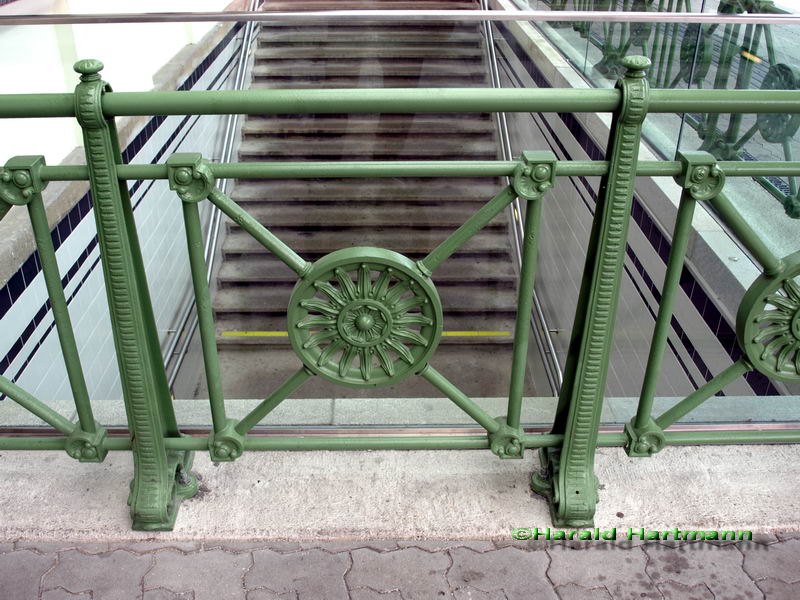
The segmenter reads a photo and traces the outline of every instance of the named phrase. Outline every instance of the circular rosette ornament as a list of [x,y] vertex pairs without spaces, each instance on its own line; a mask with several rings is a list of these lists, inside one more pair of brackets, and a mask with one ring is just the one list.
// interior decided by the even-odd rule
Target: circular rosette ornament
[[737,332],[740,343],[753,367],[769,377],[788,382],[800,382],[800,285],[796,279],[800,274],[800,252],[783,259],[787,267],[777,277],[760,276],[746,292],[737,314]]
[[[791,139],[800,127],[800,115],[796,114],[774,113],[759,113],[756,118],[758,129],[765,141],[773,143],[782,143]],[[800,89],[800,71],[791,65],[778,63],[770,67],[761,85],[761,90],[795,90]]]
[[383,249],[358,247],[335,251],[317,261],[296,286],[291,296],[288,314],[288,330],[292,346],[305,365],[313,372],[333,382],[353,387],[375,387],[391,385],[421,370],[437,347],[442,331],[442,309],[438,294],[431,280],[422,274],[413,261],[395,252]]

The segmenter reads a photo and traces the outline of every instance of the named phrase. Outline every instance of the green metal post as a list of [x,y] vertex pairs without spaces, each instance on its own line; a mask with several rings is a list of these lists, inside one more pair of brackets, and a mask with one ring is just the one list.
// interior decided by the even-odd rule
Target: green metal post
[[629,456],[646,457],[659,451],[664,447],[665,439],[660,429],[653,422],[651,413],[672,317],[692,228],[692,220],[697,200],[708,200],[718,194],[724,185],[724,176],[717,166],[715,158],[710,154],[702,152],[678,153],[684,165],[684,174],[676,179],[684,189],[680,201],[657,317],[651,342],[648,360],[636,416],[626,427],[627,440],[626,451]]
[[540,458],[545,470],[544,475],[534,474],[532,488],[549,499],[553,521],[558,526],[581,527],[592,523],[596,505],[598,483],[594,471],[594,461],[600,417],[613,337],[615,317],[627,244],[629,220],[643,122],[647,113],[649,89],[644,73],[651,61],[644,57],[626,57],[622,63],[628,70],[624,78],[617,84],[622,93],[621,107],[613,118],[607,154],[610,164],[609,173],[602,180],[587,257],[559,403],[552,433],[565,435],[562,448],[542,449]]
[[75,113],[82,128],[110,315],[129,427],[133,439],[134,477],[129,498],[134,530],[168,530],[173,527],[180,500],[197,492],[197,482],[188,472],[192,457],[191,453],[166,451],[164,440],[166,429],[165,405],[170,402],[168,389],[162,384],[166,379],[162,358],[153,356],[152,337],[152,307],[144,305],[149,299],[141,267],[142,263],[137,241],[130,235],[134,227],[129,200],[123,192],[116,170],[119,159],[119,150],[112,121],[106,119],[102,106],[102,96],[109,88],[100,78],[101,63],[93,59],[76,62],[75,69],[82,76],[75,93]]
[[47,219],[41,194],[35,194],[28,208],[44,277],[52,309],[67,373],[73,395],[80,426],[85,432],[94,433],[96,428],[85,380],[63,288]]
[[75,428],[70,424],[69,438],[66,448],[69,455],[83,462],[101,462],[107,454],[102,443],[106,433],[94,420],[91,405],[62,283],[42,195],[47,184],[40,175],[45,165],[44,156],[18,156],[9,160],[0,174],[0,201],[12,205],[26,205],[28,211],[56,328],[80,426]]
[[538,255],[538,243],[543,197],[546,191],[553,187],[557,168],[556,156],[551,152],[531,152],[523,154],[524,166],[514,177],[514,189],[520,198],[527,201],[522,246],[522,256],[518,287],[518,296],[513,347],[510,389],[506,422],[513,429],[519,429],[525,381],[528,363],[528,347],[531,324],[530,317],[533,307],[533,297]]
[[215,185],[215,178],[200,154],[173,154],[167,161],[169,183],[171,189],[177,192],[182,201],[183,214],[188,254],[196,308],[212,421],[214,432],[220,432],[228,425],[224,402],[212,306],[207,278],[207,266],[204,255],[204,244],[198,206],[199,202],[206,199]]

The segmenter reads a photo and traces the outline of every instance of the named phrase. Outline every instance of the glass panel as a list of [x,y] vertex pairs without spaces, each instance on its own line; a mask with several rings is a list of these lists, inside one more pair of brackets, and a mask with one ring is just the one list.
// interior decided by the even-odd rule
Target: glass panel
[[[625,54],[644,53],[654,62],[649,76],[653,87],[796,89],[791,27],[739,25],[496,22],[491,27],[496,53],[490,52],[483,23],[398,22],[262,25],[252,51],[248,82],[253,89],[511,87],[611,87],[620,73],[620,60]],[[496,160],[528,150],[552,149],[562,160],[604,160],[609,115],[516,113],[507,115],[422,113],[410,115],[258,115],[240,119],[242,135],[231,160],[280,162],[438,160]],[[500,178],[355,178],[237,181],[227,187],[231,197],[307,260],[314,261],[342,247],[371,246],[392,249],[418,261],[508,183]],[[2,56],[18,56],[21,41],[34,33],[48,50],[10,65],[14,92],[71,91],[77,79],[70,68],[75,59],[95,55],[107,64],[103,74],[117,90],[148,89],[154,72],[159,89],[222,89],[234,86],[241,27],[136,24],[0,28]],[[433,274],[444,308],[444,336],[431,364],[493,415],[506,413],[518,276],[515,229],[525,214],[523,205],[502,213]],[[241,416],[299,369],[300,362],[289,344],[286,312],[298,276],[255,243],[235,222],[222,218],[212,280],[224,390],[231,416]],[[719,224],[699,213],[690,264],[686,270],[657,395],[670,398],[685,395],[728,365],[737,352],[730,316],[757,269]],[[545,202],[537,287],[541,315],[535,310],[525,391],[523,422],[541,424],[553,421],[553,363],[564,367],[600,178],[560,178]],[[635,409],[660,294],[678,191],[671,179],[642,179],[637,190],[604,416],[606,424],[626,422]],[[88,196],[75,183],[66,216],[54,234],[89,385],[101,422],[125,423]],[[471,420],[420,377],[386,387],[344,387],[315,376],[263,422],[272,425],[461,425]],[[0,371],[67,415],[72,408],[50,315],[38,316],[46,301],[34,258],[1,285]],[[130,182],[161,339],[171,371],[187,337],[172,343],[190,287],[179,201],[162,182]],[[650,115],[643,128],[651,157],[673,159],[677,150],[707,149],[724,160],[789,160],[797,154],[794,117]],[[127,163],[163,162],[174,151],[197,151],[221,161],[227,118],[209,117],[119,119]],[[751,224],[781,256],[795,249],[797,222],[783,213],[795,210],[797,187],[790,178],[729,178],[726,191]],[[687,416],[686,421],[792,420],[796,389],[751,376],[725,389],[726,396]],[[372,353],[352,357],[350,376],[363,378],[362,360],[367,360],[374,377],[386,375],[385,358],[396,364],[415,343],[408,333],[399,348],[370,343],[397,316],[354,296],[330,323],[320,323],[311,333],[340,332],[339,316]],[[4,122],[15,133],[0,140],[0,160],[22,153],[43,153],[56,165],[81,139],[70,119]],[[209,425],[206,385],[197,333],[192,334],[173,389],[182,424]],[[692,11],[690,4],[591,3],[598,10]],[[33,423],[6,401],[0,403],[0,425]],[[582,9],[587,3],[529,2],[530,9]],[[10,236],[24,221],[7,219],[0,226],[0,238]],[[346,359],[345,348],[332,348],[326,364],[337,366]],[[357,291],[361,260],[344,269]],[[379,287],[381,269],[368,268],[370,293]],[[755,394],[777,396],[768,403],[737,399]],[[210,205],[202,204],[205,228],[213,227]],[[709,3],[694,8],[732,12],[728,6]],[[348,283],[330,278],[335,293],[342,294]],[[161,31],[152,44],[141,43]],[[78,152],[69,160],[84,163]]]

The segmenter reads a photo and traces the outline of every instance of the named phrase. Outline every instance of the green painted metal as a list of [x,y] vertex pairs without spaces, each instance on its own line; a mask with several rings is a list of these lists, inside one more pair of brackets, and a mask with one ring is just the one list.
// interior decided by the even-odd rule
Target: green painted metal
[[[417,162],[377,162],[364,162],[319,163],[315,162],[239,163],[209,164],[212,174],[219,179],[351,178],[458,177],[513,177],[519,161],[439,161]],[[800,161],[717,161],[717,167],[728,177],[753,177],[767,175],[800,175]],[[562,161],[555,165],[555,176],[601,176],[608,173],[608,161]],[[167,167],[163,165],[120,165],[116,172],[121,180],[167,179]],[[41,174],[43,181],[88,181],[88,170],[82,166],[43,166]],[[682,174],[682,164],[678,161],[640,161],[637,165],[636,176],[659,176],[674,177]]]
[[73,431],[74,427],[73,423],[46,405],[41,401],[18,386],[7,378],[0,376],[0,392],[30,412],[62,433],[69,435]]
[[79,421],[79,427],[70,427],[67,451],[71,456],[83,462],[101,462],[107,455],[101,444],[106,432],[95,422],[71,322],[43,200],[42,193],[48,183],[43,181],[40,174],[45,162],[43,156],[21,156],[10,159],[0,173],[0,199],[10,205],[27,205],[28,212],[56,327],[63,357]]
[[629,456],[649,456],[663,449],[665,442],[662,431],[654,423],[651,416],[652,408],[673,312],[674,303],[679,290],[679,284],[689,243],[695,206],[697,201],[707,201],[717,196],[724,186],[725,176],[717,166],[715,158],[708,153],[688,152],[678,154],[684,166],[684,173],[676,180],[683,190],[677,215],[662,293],[636,416],[626,427],[627,440],[626,451]]
[[375,248],[354,247],[335,251],[318,260],[297,284],[291,295],[288,310],[288,333],[293,349],[308,370],[332,382],[350,387],[369,388],[392,385],[422,370],[438,345],[441,335],[443,318],[441,302],[436,289],[428,274],[410,259],[390,250]]
[[[587,74],[592,80],[603,78],[617,79],[624,72],[620,61],[636,47],[655,64],[648,76],[651,86],[659,88],[689,87],[739,90],[754,87],[760,63],[765,63],[769,69],[758,86],[760,90],[800,90],[800,70],[794,65],[781,63],[777,54],[770,25],[747,23],[743,18],[743,24],[711,25],[667,23],[648,24],[603,22],[594,24],[585,22],[571,24],[588,41],[586,51],[567,39],[553,36],[550,40],[563,49],[579,50],[589,58],[599,49],[601,57]],[[747,144],[757,132],[767,144],[775,144],[787,160],[792,160],[794,137],[800,124],[796,114],[760,113],[755,124],[742,133],[745,111],[730,114],[725,125],[724,115],[717,111],[691,110],[683,118],[695,129],[702,142],[699,149],[713,153],[719,159],[751,160]],[[656,8],[651,0],[625,0],[620,4],[604,0],[596,2],[574,0],[575,9],[604,11],[620,9],[624,11],[692,12],[691,3],[683,0],[660,0]],[[757,176],[756,180],[783,204],[787,215],[800,219],[800,188],[797,177],[789,176],[785,182],[777,182],[771,178]],[[726,15],[750,13],[787,13],[769,0],[721,0],[717,7],[718,13]],[[567,0],[552,0],[550,10],[566,10]],[[654,92],[650,112],[660,112],[659,92]],[[570,24],[551,22],[550,27],[566,26]],[[754,153],[764,150],[759,146],[749,148]]]
[[174,154],[167,161],[170,189],[177,192],[182,202],[187,247],[202,349],[213,428],[216,433],[221,432],[228,424],[225,410],[212,304],[206,278],[207,266],[204,255],[204,245],[198,203],[208,197],[215,184],[214,176],[199,154]]
[[242,227],[249,234],[268,250],[274,254],[299,275],[305,274],[312,266],[300,257],[259,222],[218,189],[212,188],[209,194],[209,200],[216,205],[219,209]]
[[[727,177],[800,176],[800,162],[723,162],[706,153],[684,153],[675,161],[638,161],[641,126],[648,111],[750,112],[754,110],[781,117],[800,114],[800,92],[727,90],[648,90],[646,58],[620,59],[628,71],[615,90],[322,90],[265,92],[115,93],[100,79],[98,61],[82,61],[75,66],[82,79],[74,94],[0,96],[0,116],[76,116],[83,130],[87,165],[47,167],[41,157],[16,157],[0,173],[0,218],[16,205],[27,205],[43,267],[79,417],[77,426],[9,380],[0,376],[0,392],[56,428],[64,437],[0,437],[0,449],[65,450],[80,460],[102,460],[108,451],[132,450],[135,469],[130,498],[134,529],[171,529],[180,500],[195,493],[198,485],[189,472],[193,451],[208,450],[213,461],[233,461],[249,450],[488,449],[502,459],[522,459],[525,448],[538,448],[546,473],[534,476],[531,486],[550,500],[554,523],[560,526],[590,525],[598,498],[593,456],[598,446],[624,446],[631,456],[650,456],[669,443],[799,443],[800,430],[682,432],[666,429],[740,376],[754,369],[777,379],[800,382],[800,289],[794,281],[800,274],[800,254],[776,258],[721,191]],[[222,112],[456,112],[468,110],[613,111],[612,132],[605,161],[558,161],[552,153],[526,152],[516,161],[472,161],[212,164],[197,154],[175,154],[162,165],[122,165],[113,117],[124,114],[218,114]],[[442,177],[508,177],[512,180],[419,262],[383,248],[354,247],[336,251],[310,264],[214,186],[216,178]],[[302,366],[239,422],[226,416],[202,242],[198,204],[209,200],[298,275],[287,311],[289,338]],[[441,336],[443,307],[431,278],[437,268],[517,197],[527,204],[507,415],[494,417],[431,366]],[[699,201],[713,208],[765,270],[743,297],[737,320],[738,340],[746,355],[657,418],[651,413],[667,332],[688,247],[694,208]],[[524,434],[520,422],[541,212],[547,191],[564,176],[601,176],[601,193],[590,239],[562,391],[551,433]],[[182,435],[172,407],[126,182],[132,179],[165,179],[182,203],[189,260],[197,309],[213,426],[208,437]],[[621,433],[598,433],[635,176],[674,176],[683,191],[645,378],[636,415]],[[100,248],[130,437],[110,437],[94,420],[67,311],[41,193],[48,181],[89,180],[93,195]],[[390,385],[418,374],[487,430],[483,436],[285,437],[247,434],[312,377],[319,376],[343,386],[368,388]],[[758,31],[751,30],[749,48],[754,49]]]
[[771,274],[767,271],[753,283],[743,297],[737,316],[737,333],[739,342],[752,366],[772,378],[793,383],[800,382],[800,287],[795,279],[800,273],[800,252],[787,256],[781,263],[784,267],[778,272]]
[[155,332],[138,245],[132,235],[133,223],[129,199],[116,175],[116,164],[121,162],[113,121],[106,119],[102,107],[102,96],[107,87],[98,74],[103,65],[98,60],[79,61],[75,66],[82,78],[75,91],[75,112],[82,128],[109,308],[128,421],[134,445],[134,477],[129,498],[134,529],[163,530],[172,528],[181,499],[197,493],[197,482],[189,473],[193,456],[188,453],[167,452],[163,438],[177,433],[173,418],[164,407],[171,405],[162,358],[153,356],[152,336]]
[[580,527],[592,523],[596,503],[598,483],[593,468],[596,439],[603,399],[626,245],[642,125],[648,109],[649,86],[644,74],[651,62],[643,57],[627,57],[622,64],[629,70],[618,85],[623,97],[621,109],[614,115],[608,147],[609,173],[602,180],[586,261],[562,388],[552,433],[565,435],[562,448],[541,450],[540,456],[543,472],[532,477],[532,488],[549,499],[554,523],[559,526]]
[[523,164],[519,165],[514,174],[513,185],[516,194],[527,203],[522,245],[522,258],[518,286],[518,295],[512,355],[511,379],[507,412],[507,425],[514,430],[519,430],[524,382],[527,369],[530,322],[529,317],[532,313],[535,276],[538,257],[538,242],[543,198],[545,193],[555,185],[557,157],[551,152],[527,152],[522,155]]

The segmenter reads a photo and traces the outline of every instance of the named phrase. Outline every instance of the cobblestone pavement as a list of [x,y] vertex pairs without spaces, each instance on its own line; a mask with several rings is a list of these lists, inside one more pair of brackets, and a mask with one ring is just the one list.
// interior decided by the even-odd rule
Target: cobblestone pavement
[[611,599],[695,599],[748,600],[753,598],[800,599],[800,534],[758,536],[754,542],[549,542],[486,541],[468,542],[415,541],[330,542],[143,542],[82,544],[31,542],[0,542],[0,600],[316,600],[434,600]]

